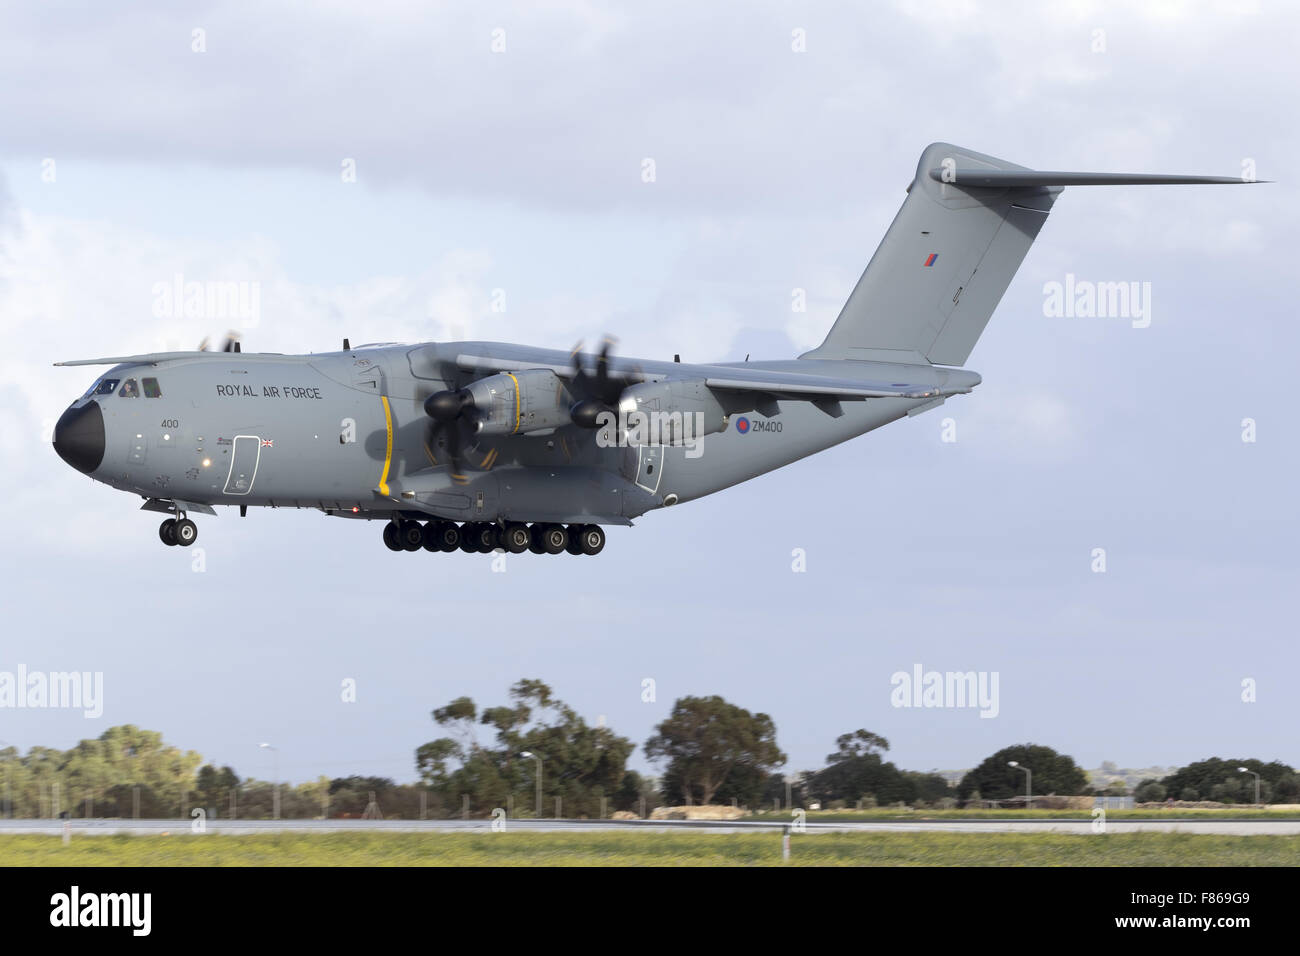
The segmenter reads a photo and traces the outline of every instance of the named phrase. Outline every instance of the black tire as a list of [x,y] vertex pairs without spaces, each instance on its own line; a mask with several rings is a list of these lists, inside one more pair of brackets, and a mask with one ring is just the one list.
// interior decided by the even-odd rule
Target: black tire
[[395,552],[404,550],[402,543],[400,539],[398,526],[394,523],[390,521],[384,524],[383,533],[383,539],[385,544],[390,550]]
[[159,537],[163,544],[169,546],[176,546],[175,527],[175,519],[166,519],[159,525]]
[[547,524],[542,534],[542,546],[545,553],[554,555],[564,552],[568,543],[569,537],[567,530],[560,524]]
[[546,525],[542,524],[534,524],[529,528],[530,542],[528,546],[528,552],[536,554],[545,554],[542,539]]
[[459,549],[466,553],[477,553],[477,548],[474,539],[474,535],[475,527],[474,523],[468,522],[458,527],[460,538],[458,545]]
[[476,549],[479,553],[490,553],[500,546],[498,527],[494,524],[484,522],[476,524],[474,538]]
[[600,526],[590,524],[581,527],[579,534],[579,545],[582,554],[595,556],[602,551],[606,542],[606,534]]
[[508,553],[517,554],[529,550],[532,542],[530,531],[526,525],[519,523],[509,523],[501,534],[501,545]]
[[192,545],[197,541],[198,531],[196,524],[191,520],[186,518],[175,522],[173,535],[176,546],[187,547]]
[[405,551],[412,552],[422,549],[423,544],[423,527],[416,521],[402,521],[399,530],[399,539]]
[[460,547],[461,539],[461,528],[453,522],[440,520],[438,533],[441,551],[445,553],[453,552]]
[[579,556],[583,554],[580,539],[584,525],[570,525],[567,529],[567,541],[565,547],[565,552],[571,555]]
[[434,520],[430,520],[422,527],[422,546],[426,551],[433,552],[440,552],[439,528],[440,522]]

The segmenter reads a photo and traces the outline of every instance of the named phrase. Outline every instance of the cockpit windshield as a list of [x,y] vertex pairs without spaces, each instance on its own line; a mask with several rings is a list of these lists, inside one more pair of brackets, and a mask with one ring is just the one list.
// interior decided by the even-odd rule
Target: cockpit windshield
[[119,397],[130,398],[134,398],[139,397],[139,391],[137,383],[134,378],[129,378],[124,383],[119,393]]
[[90,387],[86,394],[86,397],[95,396],[111,395],[116,389],[120,380],[115,378],[101,378]]

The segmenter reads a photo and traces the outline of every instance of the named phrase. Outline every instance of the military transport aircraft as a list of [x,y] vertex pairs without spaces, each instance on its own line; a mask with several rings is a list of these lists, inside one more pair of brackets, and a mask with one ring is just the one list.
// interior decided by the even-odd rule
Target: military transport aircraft
[[703,365],[611,357],[608,341],[595,355],[483,342],[366,345],[318,355],[244,353],[232,339],[223,351],[170,352],[63,362],[59,365],[113,365],[58,419],[54,449],[70,465],[93,478],[146,499],[142,509],[168,514],[158,532],[165,545],[192,545],[198,531],[189,514],[215,515],[214,505],[312,508],[334,516],[383,520],[383,539],[391,550],[597,554],[605,544],[604,525],[629,525],[640,515],[717,492],[904,417],[916,415],[980,384],[978,373],[961,368],[1065,185],[1242,183],[1242,178],[1036,171],[946,143],[926,147],[901,208],[822,345],[796,359]]

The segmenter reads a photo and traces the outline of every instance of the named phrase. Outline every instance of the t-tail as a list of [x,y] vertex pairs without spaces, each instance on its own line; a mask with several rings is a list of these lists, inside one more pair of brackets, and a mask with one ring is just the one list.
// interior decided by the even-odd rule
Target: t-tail
[[1090,185],[1238,184],[1254,181],[1241,178],[1152,174],[1102,173],[1033,170],[951,144],[935,143],[924,149],[903,204],[822,345],[800,358],[865,360],[963,366],[1064,186]]

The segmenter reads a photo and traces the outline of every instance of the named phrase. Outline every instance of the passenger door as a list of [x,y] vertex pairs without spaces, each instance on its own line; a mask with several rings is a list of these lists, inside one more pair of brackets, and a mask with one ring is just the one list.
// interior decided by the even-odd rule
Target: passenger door
[[260,457],[261,440],[259,436],[239,435],[234,438],[230,469],[223,492],[227,495],[248,495],[252,490]]

